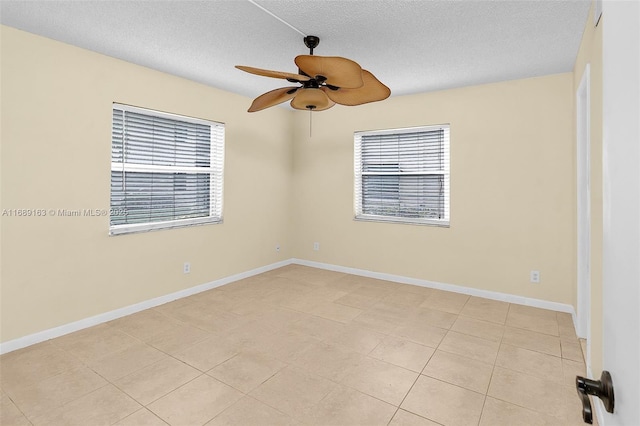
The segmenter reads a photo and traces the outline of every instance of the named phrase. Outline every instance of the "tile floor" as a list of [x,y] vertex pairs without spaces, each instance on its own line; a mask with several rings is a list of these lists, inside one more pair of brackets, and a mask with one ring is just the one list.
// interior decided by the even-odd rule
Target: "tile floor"
[[574,387],[575,374],[584,374],[583,354],[570,315],[441,291],[292,265],[7,354],[0,357],[0,424],[8,425],[317,425],[581,425],[581,406]]

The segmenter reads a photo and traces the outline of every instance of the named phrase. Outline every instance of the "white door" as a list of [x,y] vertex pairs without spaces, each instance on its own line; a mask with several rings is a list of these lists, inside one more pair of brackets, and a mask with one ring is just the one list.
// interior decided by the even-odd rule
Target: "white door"
[[603,28],[603,302],[603,368],[611,373],[615,395],[615,410],[613,414],[603,413],[600,404],[601,423],[607,426],[620,425],[640,425],[640,1],[603,1]]

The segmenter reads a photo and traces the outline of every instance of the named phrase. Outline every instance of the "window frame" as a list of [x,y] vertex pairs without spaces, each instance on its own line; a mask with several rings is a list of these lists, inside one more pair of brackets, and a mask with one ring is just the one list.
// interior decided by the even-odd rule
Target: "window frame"
[[[115,110],[120,110],[125,114],[129,112],[155,117],[196,124],[204,125],[209,127],[209,140],[210,146],[208,167],[188,166],[172,166],[129,163],[123,158],[122,162],[114,162],[113,153],[111,159],[111,172],[126,172],[175,174],[177,173],[209,175],[209,216],[129,224],[112,225],[111,216],[119,207],[111,206],[111,199],[112,193],[110,188],[110,210],[109,235],[111,236],[199,225],[223,223],[223,197],[225,142],[225,127],[224,123],[138,107],[114,102],[111,109],[112,114],[111,149],[113,150],[113,118]],[[110,176],[110,186],[114,179]],[[125,148],[125,142],[123,142],[123,152]]]
[[[451,142],[450,131],[450,123],[445,124],[421,126],[354,132],[354,221],[377,222],[433,226],[440,227],[450,227],[450,146]],[[444,146],[444,170],[438,171],[424,171],[417,173],[407,173],[406,176],[413,175],[442,175],[444,184],[444,218],[440,219],[422,218],[414,218],[398,216],[388,216],[363,213],[364,198],[362,194],[362,175],[377,175],[402,176],[403,172],[363,172],[362,155],[362,137],[370,135],[379,136],[435,131],[436,130],[444,130],[445,135]]]

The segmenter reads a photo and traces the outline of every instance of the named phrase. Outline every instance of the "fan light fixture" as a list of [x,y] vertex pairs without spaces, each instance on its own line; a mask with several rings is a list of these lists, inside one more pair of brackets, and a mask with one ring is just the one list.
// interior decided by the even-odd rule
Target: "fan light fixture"
[[313,50],[318,46],[320,39],[316,36],[304,36],[304,44],[310,49],[310,55],[298,55],[294,61],[299,69],[299,74],[267,70],[245,66],[236,66],[239,70],[262,76],[284,79],[292,83],[297,83],[301,86],[292,86],[276,89],[263,94],[254,100],[247,112],[256,112],[289,100],[292,107],[299,110],[322,111],[330,108],[337,104],[352,106],[383,100],[389,97],[391,92],[389,88],[382,83],[370,72],[361,68],[359,64],[349,59],[341,57],[317,56],[313,55]]

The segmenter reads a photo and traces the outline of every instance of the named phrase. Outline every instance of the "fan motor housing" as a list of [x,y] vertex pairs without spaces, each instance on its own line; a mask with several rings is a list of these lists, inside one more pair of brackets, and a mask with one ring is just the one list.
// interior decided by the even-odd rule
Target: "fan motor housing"
[[319,45],[320,39],[319,37],[311,35],[304,37],[304,42],[306,46],[310,49],[310,53],[312,56],[313,52],[313,49]]

